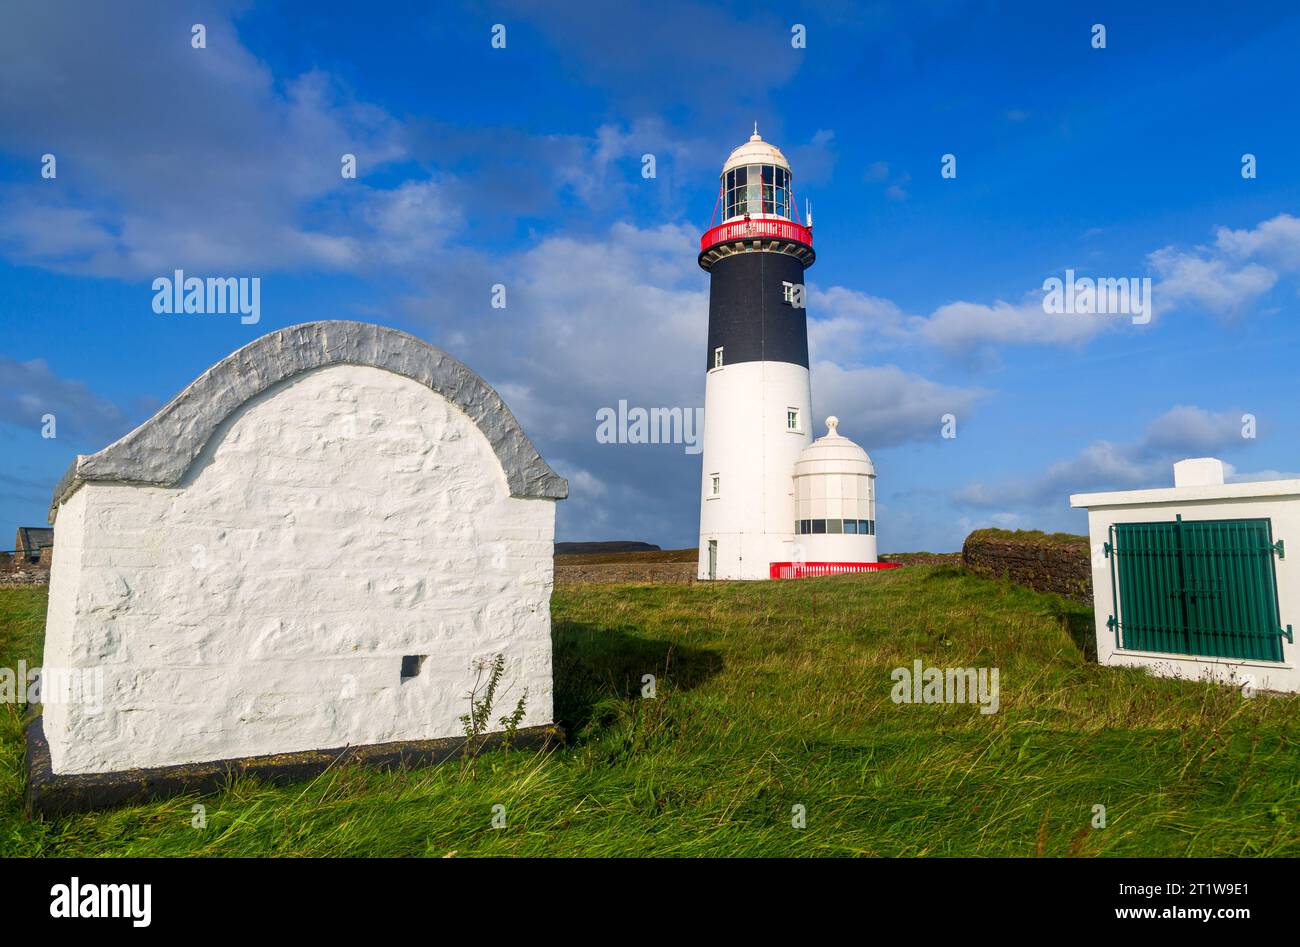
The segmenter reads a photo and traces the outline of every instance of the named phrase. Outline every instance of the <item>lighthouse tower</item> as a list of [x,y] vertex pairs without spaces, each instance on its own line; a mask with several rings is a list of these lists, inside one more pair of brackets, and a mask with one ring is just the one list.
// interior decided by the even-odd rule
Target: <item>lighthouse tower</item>
[[768,579],[770,564],[802,558],[797,544],[798,518],[793,473],[800,456],[811,443],[812,416],[803,271],[814,262],[811,227],[799,222],[789,163],[778,148],[762,139],[756,130],[750,139],[732,152],[722,169],[715,223],[702,237],[699,263],[711,278],[705,392],[699,574],[700,579]]

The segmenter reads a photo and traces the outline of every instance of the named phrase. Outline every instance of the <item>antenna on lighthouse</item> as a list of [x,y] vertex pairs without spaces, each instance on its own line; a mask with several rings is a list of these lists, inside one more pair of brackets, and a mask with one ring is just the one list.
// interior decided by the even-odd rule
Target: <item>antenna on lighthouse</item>
[[812,230],[813,222],[810,200],[806,198],[806,212],[805,216],[807,222],[806,226]]

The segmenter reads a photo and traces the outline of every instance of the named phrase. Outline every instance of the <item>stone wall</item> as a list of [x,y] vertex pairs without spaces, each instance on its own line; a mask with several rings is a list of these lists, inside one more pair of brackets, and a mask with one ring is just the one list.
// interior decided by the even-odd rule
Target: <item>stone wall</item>
[[885,554],[878,556],[881,562],[895,563],[905,566],[911,565],[922,566],[958,566],[962,564],[962,558],[961,553],[906,552]]
[[565,559],[578,557],[558,556],[555,565],[555,582],[558,587],[590,583],[607,583],[642,582],[662,584],[675,584],[695,582],[698,569],[696,562],[635,561],[612,563],[567,563]]
[[995,529],[983,529],[970,534],[963,545],[962,562],[971,572],[997,578],[1006,577],[1011,581],[1040,591],[1056,593],[1071,599],[1092,604],[1092,594],[1090,550],[1088,537],[1065,534],[1046,534],[1036,531],[1011,531]]
[[8,552],[0,553],[0,586],[9,585],[43,585],[49,582],[52,548],[46,547],[41,550],[38,562],[31,562],[29,557]]

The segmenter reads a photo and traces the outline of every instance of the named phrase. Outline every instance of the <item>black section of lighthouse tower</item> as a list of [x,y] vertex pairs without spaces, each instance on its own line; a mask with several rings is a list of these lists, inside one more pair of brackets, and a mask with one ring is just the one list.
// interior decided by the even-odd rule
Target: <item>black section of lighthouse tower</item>
[[728,364],[756,361],[785,362],[809,367],[806,310],[792,305],[790,287],[798,286],[802,297],[805,266],[800,258],[785,252],[737,252],[718,260],[711,266],[708,342],[706,371],[715,365],[715,354],[720,347]]

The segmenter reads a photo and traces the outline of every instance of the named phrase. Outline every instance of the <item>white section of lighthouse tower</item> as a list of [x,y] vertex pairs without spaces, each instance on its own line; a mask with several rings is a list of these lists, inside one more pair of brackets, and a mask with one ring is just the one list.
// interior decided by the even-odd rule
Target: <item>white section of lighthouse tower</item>
[[815,260],[811,228],[798,221],[790,166],[781,151],[754,132],[753,137],[732,152],[723,168],[718,200],[722,219],[701,237],[700,265],[711,274],[709,333],[702,460],[699,579],[768,579],[778,564],[808,560],[808,550],[831,556],[838,567],[875,561],[874,516],[874,471],[864,451],[833,430],[814,447],[803,271]]
[[[704,490],[701,512],[701,578],[742,579],[767,579],[771,561],[790,561],[797,557],[792,526],[796,519],[791,470],[811,439],[807,426],[811,413],[810,375],[805,367],[785,363],[758,361],[711,369],[706,380],[703,460]],[[790,424],[789,411],[797,412],[797,427]]]

